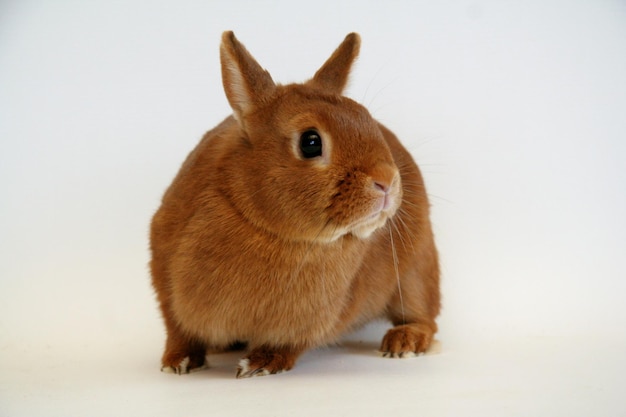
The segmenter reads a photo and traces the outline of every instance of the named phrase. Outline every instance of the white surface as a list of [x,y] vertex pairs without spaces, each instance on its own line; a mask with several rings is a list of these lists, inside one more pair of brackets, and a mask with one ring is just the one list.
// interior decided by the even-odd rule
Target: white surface
[[[626,240],[626,5],[619,1],[573,1],[343,2],[231,1],[122,2],[28,1],[0,2],[0,416],[238,415],[625,416]],[[368,106],[374,115],[400,136],[422,167],[433,202],[433,220],[442,257],[444,310],[439,322],[442,353],[408,360],[382,359],[374,353],[386,327],[374,323],[341,346],[306,353],[291,373],[242,381],[234,379],[238,353],[212,357],[212,369],[183,377],[158,372],[164,334],[148,278],[147,229],[161,194],[200,136],[230,112],[221,88],[218,60],[220,32],[231,28],[279,82],[308,79],[350,30],[362,33],[363,48],[348,94]]]

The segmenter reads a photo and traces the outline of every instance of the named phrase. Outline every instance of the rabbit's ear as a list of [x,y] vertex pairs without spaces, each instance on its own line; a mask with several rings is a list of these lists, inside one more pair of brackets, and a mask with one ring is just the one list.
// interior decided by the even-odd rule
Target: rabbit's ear
[[236,118],[241,121],[244,116],[273,93],[276,87],[269,73],[263,69],[240,42],[236,38],[232,31],[223,32],[220,50],[220,56],[223,86],[228,100]]
[[308,84],[332,93],[341,94],[346,85],[351,67],[359,53],[360,45],[360,36],[356,33],[349,33],[332,55],[316,73],[312,79],[308,82]]

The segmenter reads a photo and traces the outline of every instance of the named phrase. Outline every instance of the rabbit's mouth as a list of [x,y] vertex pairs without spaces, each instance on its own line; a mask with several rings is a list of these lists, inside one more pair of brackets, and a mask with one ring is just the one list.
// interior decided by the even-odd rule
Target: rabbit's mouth
[[389,218],[394,216],[400,205],[402,197],[402,192],[400,187],[399,180],[394,180],[389,188],[376,185],[370,190],[370,194],[367,200],[366,207],[362,212],[351,219],[343,226],[336,229],[335,239],[348,234],[351,234],[360,239],[367,239],[376,231],[384,226]]
[[[384,226],[389,218],[393,217],[396,211],[397,207],[391,207],[387,209],[375,209],[365,216],[360,218],[345,226],[331,226],[328,230],[332,230],[332,232],[324,238],[323,234],[319,234],[316,238],[318,240],[323,240],[329,242],[333,242],[347,235],[352,235],[360,239],[367,239],[376,231]],[[332,225],[328,222],[328,226]]]
[[355,236],[361,239],[366,239],[370,237],[375,231],[384,226],[387,221],[389,217],[381,213],[373,218],[365,220],[357,224],[350,229],[350,233]]
[[351,225],[346,228],[348,232],[361,239],[367,239],[377,230],[385,225],[388,219],[392,217],[396,212],[399,205],[398,196],[394,193],[385,193],[385,195],[380,197],[372,206],[371,211],[363,217],[354,221]]

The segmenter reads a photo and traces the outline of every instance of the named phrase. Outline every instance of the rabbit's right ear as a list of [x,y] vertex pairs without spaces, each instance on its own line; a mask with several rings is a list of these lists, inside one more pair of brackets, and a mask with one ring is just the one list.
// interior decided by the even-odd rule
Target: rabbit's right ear
[[230,105],[234,112],[235,117],[241,124],[246,114],[272,95],[276,86],[268,72],[263,69],[240,42],[236,38],[232,31],[223,32],[220,50],[220,56],[223,86]]
[[344,40],[334,52],[331,56],[315,74],[313,78],[307,82],[309,84],[315,86],[329,92],[337,94],[341,94],[347,83],[350,70],[359,53],[360,47],[360,36],[356,33],[351,33],[346,36]]

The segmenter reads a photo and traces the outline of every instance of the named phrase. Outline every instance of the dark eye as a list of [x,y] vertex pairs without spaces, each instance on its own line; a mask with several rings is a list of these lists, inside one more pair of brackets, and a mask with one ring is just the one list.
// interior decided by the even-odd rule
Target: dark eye
[[301,134],[300,141],[300,149],[304,158],[314,158],[322,155],[322,139],[318,133],[314,130],[308,130]]

